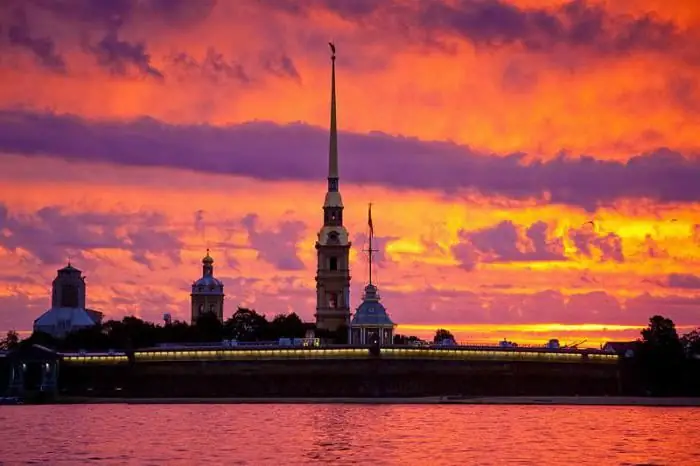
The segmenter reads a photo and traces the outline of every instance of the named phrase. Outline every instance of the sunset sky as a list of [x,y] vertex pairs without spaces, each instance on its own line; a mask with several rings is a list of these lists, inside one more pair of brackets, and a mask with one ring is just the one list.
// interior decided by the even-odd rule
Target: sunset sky
[[190,284],[201,275],[201,259],[210,247],[217,276],[225,282],[227,318],[240,304],[269,315],[293,311],[312,321],[315,305],[316,235],[321,225],[327,171],[330,83],[329,39],[336,43],[340,174],[346,224],[353,240],[351,308],[358,306],[366,277],[367,204],[372,201],[374,225],[381,249],[375,274],[383,301],[401,333],[428,336],[438,327],[450,328],[461,341],[543,343],[550,338],[596,346],[603,341],[635,338],[653,313],[671,317],[683,332],[700,324],[700,3],[692,0],[500,0],[118,0],[4,0],[0,6],[0,330],[30,330],[34,319],[49,307],[51,280],[68,259],[87,276],[89,305],[114,319],[131,314],[160,322],[164,313],[188,320]]

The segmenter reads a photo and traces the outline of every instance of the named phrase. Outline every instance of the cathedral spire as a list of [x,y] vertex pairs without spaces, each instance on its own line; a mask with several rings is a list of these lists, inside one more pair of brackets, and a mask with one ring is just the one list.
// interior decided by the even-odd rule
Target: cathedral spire
[[332,64],[331,97],[330,133],[329,156],[328,189],[329,192],[334,192],[338,191],[338,181],[339,177],[338,168],[337,126],[336,113],[336,100],[335,77],[335,61],[336,57],[335,52],[335,46],[332,42],[329,43],[332,54],[331,58]]

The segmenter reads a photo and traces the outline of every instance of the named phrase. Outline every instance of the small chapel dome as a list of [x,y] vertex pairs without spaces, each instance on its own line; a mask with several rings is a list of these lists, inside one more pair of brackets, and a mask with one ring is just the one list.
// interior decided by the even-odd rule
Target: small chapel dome
[[207,255],[202,259],[202,263],[205,264],[213,264],[214,261],[212,257],[210,256],[208,251],[207,250]]
[[209,249],[207,249],[206,256],[202,259],[203,269],[202,277],[200,278],[192,284],[193,292],[222,292],[223,286],[223,282],[215,278],[213,274],[213,267],[214,259],[210,256]]
[[357,309],[355,314],[352,319],[351,326],[367,326],[392,327],[395,325],[388,315],[386,309],[380,302],[380,298],[377,291],[377,287],[372,284],[368,284],[365,289],[362,303]]

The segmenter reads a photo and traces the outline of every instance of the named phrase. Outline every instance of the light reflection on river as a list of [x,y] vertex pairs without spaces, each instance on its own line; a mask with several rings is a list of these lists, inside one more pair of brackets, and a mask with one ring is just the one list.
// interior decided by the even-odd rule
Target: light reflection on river
[[85,405],[63,406],[0,406],[0,464],[38,463],[75,465],[88,463],[149,465],[246,464],[306,464],[315,463],[356,464],[504,465],[557,464],[580,465],[697,464],[700,451],[700,411],[696,408],[440,405],[236,405],[193,404],[189,405]]

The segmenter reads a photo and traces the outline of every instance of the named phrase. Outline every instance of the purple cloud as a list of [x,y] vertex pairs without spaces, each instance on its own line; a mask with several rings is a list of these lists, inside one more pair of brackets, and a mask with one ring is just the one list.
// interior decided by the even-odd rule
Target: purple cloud
[[600,262],[609,261],[624,262],[625,260],[622,248],[622,238],[617,234],[610,232],[601,234],[597,232],[591,227],[586,225],[577,229],[573,228],[569,230],[569,236],[580,253],[585,256],[589,257],[593,257],[593,249],[597,249],[600,254]]
[[152,26],[157,23],[164,23],[172,27],[181,28],[195,24],[207,18],[211,13],[217,0],[200,0],[193,2],[189,0],[115,0],[102,2],[90,0],[72,0],[68,1],[34,0],[32,6],[42,12],[49,12],[60,18],[64,23],[75,22],[84,25],[95,26],[113,30],[119,29],[126,24],[132,25],[140,21],[145,22]]
[[94,46],[88,46],[88,48],[96,57],[99,65],[106,69],[113,75],[128,76],[132,73],[130,70],[135,69],[142,75],[148,75],[158,79],[163,79],[164,75],[150,64],[151,57],[146,51],[146,46],[142,43],[131,43],[127,41],[118,39],[116,32],[110,32],[102,38],[99,43]]
[[242,65],[234,61],[227,59],[213,47],[209,47],[204,58],[199,61],[187,54],[182,52],[171,55],[168,59],[174,68],[172,74],[181,79],[188,79],[201,77],[214,83],[219,83],[227,80],[231,80],[246,84],[251,82],[251,79]]
[[50,306],[50,296],[47,292],[46,296],[34,296],[17,289],[11,286],[8,293],[0,297],[0,338],[3,338],[6,330],[28,330],[32,328],[33,321]]
[[0,37],[5,28],[7,31],[7,38],[10,45],[23,48],[29,50],[40,64],[46,68],[62,73],[66,71],[66,66],[63,57],[57,53],[54,41],[49,37],[37,37],[33,35],[28,23],[27,14],[25,9],[20,7],[14,10],[7,24],[3,25],[0,20]]
[[700,317],[700,299],[674,296],[654,297],[644,294],[623,301],[603,291],[596,291],[566,295],[557,290],[547,289],[532,293],[519,293],[448,291],[428,288],[409,292],[402,292],[383,289],[383,300],[394,320],[402,324],[439,324],[444,323],[467,324],[539,324],[546,323],[632,325],[643,327],[651,315],[658,314],[668,315],[679,325],[696,325]]
[[[428,45],[441,43],[440,39],[446,36],[460,37],[482,47],[499,47],[517,45],[534,52],[552,52],[560,45],[607,54],[624,54],[637,50],[670,51],[680,42],[681,32],[673,22],[660,20],[651,12],[639,17],[611,14],[602,6],[582,0],[574,0],[553,8],[533,8],[519,7],[504,1],[461,0],[456,2],[440,1],[404,3],[393,1],[336,2],[325,0],[309,1],[300,6],[290,0],[273,0],[264,3],[267,7],[281,10],[291,14],[308,16],[313,9],[325,9],[348,21],[354,22],[366,30],[379,31],[387,34],[398,34],[421,41]],[[415,34],[416,29],[423,34]]]
[[258,252],[258,257],[266,261],[281,270],[300,270],[304,269],[304,264],[298,256],[296,249],[296,245],[298,241],[302,236],[306,227],[302,222],[296,221],[284,221],[279,224],[277,230],[260,230],[257,225],[258,223],[258,218],[256,214],[250,214],[243,218],[241,222],[248,234],[251,247]]
[[290,78],[300,83],[301,81],[301,77],[294,63],[291,58],[284,54],[279,57],[265,59],[263,65],[265,69],[274,75],[280,77]]
[[668,275],[667,279],[668,281],[668,287],[672,288],[693,289],[700,289],[700,276],[689,274],[673,273]]
[[[373,239],[372,249],[376,251],[373,255],[373,265],[377,267],[383,268],[386,264],[388,260],[386,252],[386,248],[389,242],[394,241],[400,237],[394,236],[374,236]],[[368,262],[367,251],[369,247],[368,241],[369,237],[366,233],[356,233],[352,240],[353,245],[358,248],[358,251],[361,251],[362,259],[364,263]]]
[[563,238],[548,239],[548,224],[540,221],[533,224],[523,232],[517,225],[510,221],[503,221],[495,226],[474,231],[459,230],[459,242],[451,247],[454,257],[461,263],[461,267],[467,270],[473,270],[479,262],[560,261],[567,260],[564,254]]
[[[369,134],[345,133],[340,135],[341,178],[349,182],[387,185],[396,188],[437,190],[449,193],[459,189],[473,188],[488,196],[503,196],[517,199],[546,198],[553,203],[577,205],[591,211],[622,198],[646,198],[659,202],[700,202],[700,158],[696,156],[685,157],[666,148],[635,156],[626,162],[596,159],[589,156],[575,158],[562,155],[547,161],[526,162],[526,154],[489,155],[449,142],[432,142],[374,132]],[[29,155],[50,155],[74,160],[99,161],[136,166],[166,166],[206,172],[235,174],[266,180],[322,180],[325,176],[328,130],[299,123],[283,125],[266,122],[254,122],[222,127],[206,125],[172,125],[148,118],[127,122],[91,121],[72,116],[0,110],[0,151]]]
[[0,245],[13,252],[20,248],[28,251],[45,264],[63,264],[70,256],[75,257],[88,250],[99,249],[121,249],[128,250],[135,261],[150,267],[153,265],[149,255],[158,255],[168,257],[173,263],[180,263],[179,252],[183,244],[174,234],[167,230],[164,217],[156,214],[80,213],[65,212],[62,208],[53,206],[45,207],[30,215],[13,215],[4,204],[0,204]]

